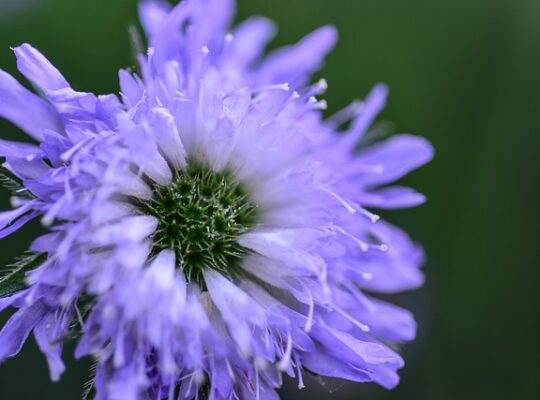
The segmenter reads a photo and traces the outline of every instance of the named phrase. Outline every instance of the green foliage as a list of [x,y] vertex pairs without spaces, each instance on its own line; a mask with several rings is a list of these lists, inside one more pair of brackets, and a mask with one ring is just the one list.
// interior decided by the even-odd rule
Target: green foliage
[[0,166],[0,185],[11,192],[13,196],[20,197],[32,198],[33,197],[29,191],[23,186],[17,177],[12,174],[9,170],[2,166]]
[[29,253],[21,257],[8,267],[4,273],[0,278],[0,298],[8,297],[27,287],[26,280],[26,273],[38,267],[46,261],[48,255],[41,253]]

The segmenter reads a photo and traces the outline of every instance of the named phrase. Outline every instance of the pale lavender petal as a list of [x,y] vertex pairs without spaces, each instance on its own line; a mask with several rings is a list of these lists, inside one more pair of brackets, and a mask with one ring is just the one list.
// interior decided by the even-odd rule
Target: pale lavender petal
[[71,318],[70,313],[64,313],[59,317],[54,315],[54,313],[48,313],[36,326],[34,330],[34,335],[37,343],[40,349],[46,357],[52,381],[58,381],[65,370],[65,366],[61,357],[63,345],[61,341],[63,336],[67,334],[68,328]]
[[139,5],[139,16],[142,24],[148,36],[152,36],[159,28],[164,20],[171,9],[171,5],[165,1],[159,0],[142,0]]
[[337,32],[335,28],[331,26],[320,28],[303,39],[296,45],[289,48],[280,49],[270,54],[261,66],[258,72],[258,78],[261,83],[269,84],[274,83],[289,83],[292,85],[303,84],[312,73],[319,69],[327,53],[333,48],[337,38]]
[[384,84],[377,84],[372,90],[360,106],[359,109],[358,114],[353,121],[351,127],[346,133],[345,139],[352,147],[364,136],[372,122],[385,106],[388,93],[388,87]]
[[379,165],[381,169],[379,173],[366,174],[365,179],[366,184],[381,185],[386,184],[396,180],[402,177],[411,171],[423,165],[431,160],[433,156],[433,148],[428,141],[420,137],[409,135],[397,135],[361,153],[359,157],[359,162],[368,165]]
[[26,43],[13,49],[17,58],[17,65],[20,72],[33,83],[44,91],[53,91],[69,87],[68,83],[56,67],[55,67],[37,50],[30,45]]
[[241,24],[236,28],[233,34],[233,39],[228,50],[228,58],[243,67],[248,67],[260,57],[263,55],[265,47],[272,39],[275,36],[276,30],[275,24],[269,19],[261,17],[252,17]]
[[20,350],[31,332],[44,316],[46,311],[45,306],[41,303],[36,303],[26,308],[23,308],[16,312],[8,321],[0,333],[0,362],[4,361],[8,358],[15,356]]
[[47,129],[60,130],[62,126],[58,115],[50,105],[36,95],[27,90],[10,75],[0,70],[0,116],[12,122],[35,139],[40,140],[43,138],[43,131]]
[[426,200],[425,196],[410,188],[396,186],[392,186],[363,194],[361,197],[361,201],[364,206],[382,209],[397,209],[413,207],[423,204]]

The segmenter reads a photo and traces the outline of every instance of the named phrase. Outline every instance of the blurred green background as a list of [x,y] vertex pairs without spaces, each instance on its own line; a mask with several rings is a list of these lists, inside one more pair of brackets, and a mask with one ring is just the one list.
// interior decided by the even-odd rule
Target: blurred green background
[[[427,283],[421,290],[395,297],[396,302],[414,309],[419,323],[418,340],[404,349],[407,362],[400,387],[390,393],[373,385],[354,385],[335,382],[313,383],[301,393],[294,390],[294,383],[289,383],[283,393],[285,399],[491,399],[540,399],[540,355],[538,351],[539,317],[539,254],[540,226],[535,210],[539,202],[540,164],[540,0],[239,0],[239,19],[252,14],[264,14],[278,21],[280,33],[274,45],[292,42],[321,24],[334,23],[340,31],[340,42],[321,73],[331,85],[326,97],[330,113],[346,105],[352,99],[365,96],[374,82],[385,81],[391,88],[390,102],[380,119],[390,131],[418,133],[432,141],[438,153],[432,164],[406,178],[404,182],[427,194],[430,202],[421,208],[383,214],[387,218],[406,228],[426,249],[430,259],[425,268]],[[118,91],[117,68],[132,65],[127,26],[137,22],[136,0],[0,0],[0,67],[18,76],[10,47],[28,41],[43,51],[78,89],[102,93]],[[59,384],[49,383],[46,365],[32,341],[17,358],[0,366],[0,399],[78,399],[86,377],[87,362],[73,363]],[[0,243],[0,263],[5,264],[24,251],[39,225],[35,224]],[[11,125],[1,122],[1,138],[22,138]],[[1,208],[9,207],[6,193],[0,195]],[[69,347],[65,358],[70,360]]]

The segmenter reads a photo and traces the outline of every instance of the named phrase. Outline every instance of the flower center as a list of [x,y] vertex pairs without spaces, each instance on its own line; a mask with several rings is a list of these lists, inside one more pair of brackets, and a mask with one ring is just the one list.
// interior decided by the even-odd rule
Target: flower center
[[203,164],[190,162],[184,170],[177,171],[172,183],[166,187],[156,187],[153,198],[142,206],[144,213],[157,217],[159,223],[153,238],[154,242],[153,252],[157,253],[162,250],[171,249],[175,252],[178,264],[185,274],[188,280],[203,283],[202,272],[205,268],[213,268],[229,276],[239,265],[242,256],[248,251],[237,243],[237,238],[255,224],[257,207],[250,199],[248,192],[241,183],[236,180],[230,172],[215,172]]

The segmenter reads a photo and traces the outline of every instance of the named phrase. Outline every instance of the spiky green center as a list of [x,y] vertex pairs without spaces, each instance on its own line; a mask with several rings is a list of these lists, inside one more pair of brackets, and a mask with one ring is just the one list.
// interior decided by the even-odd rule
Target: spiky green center
[[248,191],[230,172],[215,172],[203,164],[190,162],[185,169],[177,171],[173,182],[165,187],[156,187],[153,198],[142,206],[145,213],[156,217],[159,221],[158,227],[154,235],[154,253],[167,249],[175,251],[178,265],[190,281],[202,282],[202,271],[206,268],[211,268],[229,275],[237,268],[242,257],[246,253],[246,249],[239,245],[237,238],[255,224],[257,207],[250,199]]

